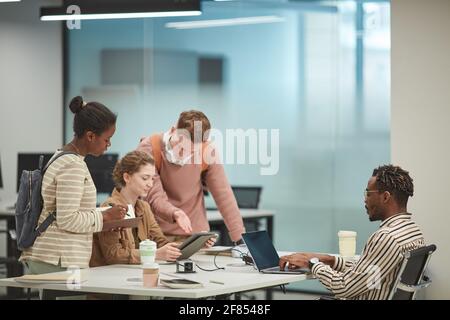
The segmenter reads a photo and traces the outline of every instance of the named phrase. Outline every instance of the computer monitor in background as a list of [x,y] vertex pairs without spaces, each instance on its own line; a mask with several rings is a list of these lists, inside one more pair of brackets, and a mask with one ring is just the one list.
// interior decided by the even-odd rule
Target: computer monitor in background
[[23,170],[29,170],[31,171],[39,168],[39,159],[42,154],[44,157],[44,161],[43,165],[46,166],[45,165],[50,159],[53,155],[55,153],[46,153],[42,152],[44,153],[19,153],[18,155],[17,168],[17,184],[16,191],[18,192],[19,188],[20,180],[22,173]]
[[112,177],[112,173],[115,165],[118,160],[118,154],[114,154],[104,154],[98,157],[96,157],[89,155],[85,157],[85,161],[87,165],[98,193],[106,193],[110,194],[114,188],[114,183]]
[[232,186],[232,189],[236,199],[239,208],[248,209],[258,209],[259,205],[262,188],[261,186]]

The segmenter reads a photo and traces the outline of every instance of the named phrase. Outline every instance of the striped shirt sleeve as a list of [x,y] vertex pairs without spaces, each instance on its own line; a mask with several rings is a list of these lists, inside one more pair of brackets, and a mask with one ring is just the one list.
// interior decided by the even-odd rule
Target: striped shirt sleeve
[[337,271],[342,272],[348,269],[353,267],[355,263],[353,261],[344,259],[344,258],[340,256],[336,256],[335,259],[335,261],[332,267],[332,269],[336,270]]
[[82,202],[85,189],[85,181],[86,173],[82,163],[77,161],[71,161],[63,167],[55,177],[56,185],[56,221],[59,228],[66,231],[76,233],[98,232],[102,230],[103,226],[103,220],[102,213],[94,209],[85,211],[81,209],[83,204]]
[[[352,266],[346,268],[343,260],[336,259],[335,264],[336,270],[322,263],[316,263],[312,269],[312,273],[319,279],[321,283],[331,291],[338,297],[352,298],[361,295],[367,291],[377,289],[383,279],[389,275],[398,265],[402,260],[403,257],[398,244],[394,237],[388,233],[380,232],[373,235],[366,247],[359,260]],[[338,271],[339,269],[345,271]]]

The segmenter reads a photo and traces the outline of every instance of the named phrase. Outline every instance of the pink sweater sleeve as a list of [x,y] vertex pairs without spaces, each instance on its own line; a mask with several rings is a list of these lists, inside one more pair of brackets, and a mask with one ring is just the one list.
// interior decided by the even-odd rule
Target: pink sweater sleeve
[[[149,193],[146,200],[150,205],[153,212],[157,215],[170,223],[174,223],[173,214],[178,208],[172,205],[169,201],[167,195],[162,186],[161,180],[159,174],[156,174],[154,180],[154,184]],[[142,138],[136,150],[145,152],[153,157],[153,152],[150,140],[150,136],[145,138]]]
[[229,232],[230,237],[233,242],[241,239],[241,234],[245,232],[243,221],[238,208],[237,203],[230,185],[225,174],[224,168],[222,164],[210,164],[205,175],[205,182],[217,205],[217,207],[224,219],[225,224]]

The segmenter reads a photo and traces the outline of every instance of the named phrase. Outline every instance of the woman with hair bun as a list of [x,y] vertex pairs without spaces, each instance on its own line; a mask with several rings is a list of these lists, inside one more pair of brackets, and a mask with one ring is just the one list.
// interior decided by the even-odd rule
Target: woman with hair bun
[[96,189],[84,159],[85,155],[101,156],[111,144],[111,139],[115,131],[116,115],[101,103],[95,102],[85,103],[79,95],[71,100],[69,107],[74,114],[73,126],[74,138],[55,153],[54,157],[64,151],[72,152],[58,157],[48,168],[43,177],[41,193],[44,201],[39,223],[45,220],[50,213],[56,212],[56,219],[43,234],[38,237],[32,247],[23,251],[20,260],[24,262],[30,273],[35,274],[63,271],[70,267],[87,268],[91,257],[93,233],[103,230],[103,221],[123,219],[127,209],[119,205],[102,212],[96,209],[97,198]]

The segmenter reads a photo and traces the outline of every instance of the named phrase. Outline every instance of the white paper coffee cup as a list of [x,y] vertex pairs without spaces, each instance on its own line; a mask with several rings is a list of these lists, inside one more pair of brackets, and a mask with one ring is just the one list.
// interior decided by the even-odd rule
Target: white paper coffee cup
[[338,232],[339,244],[339,252],[341,256],[346,257],[351,257],[355,256],[356,252],[356,242],[357,232],[353,231],[346,231],[342,230]]
[[159,278],[159,265],[156,263],[152,263],[150,264],[144,264],[142,268],[143,268],[143,286],[146,287],[156,287],[158,286]]

